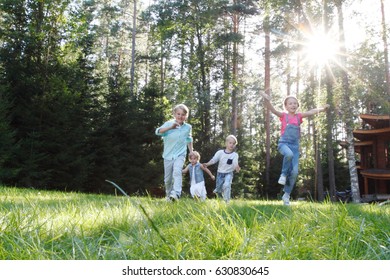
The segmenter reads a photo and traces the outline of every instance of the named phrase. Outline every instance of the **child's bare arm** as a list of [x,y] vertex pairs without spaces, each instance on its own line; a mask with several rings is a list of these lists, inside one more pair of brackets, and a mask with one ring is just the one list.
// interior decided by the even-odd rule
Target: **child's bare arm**
[[277,116],[280,117],[282,116],[283,112],[279,111],[275,109],[271,102],[271,97],[265,93],[261,91],[260,94],[260,95],[264,98],[265,104],[270,111]]
[[189,152],[189,156],[192,156],[194,151],[193,144],[193,142],[189,142],[187,145]]
[[177,122],[173,122],[171,126],[167,127],[162,127],[157,131],[160,133],[164,133],[169,130],[177,128],[179,125]]
[[325,112],[330,106],[331,105],[327,104],[323,107],[312,109],[308,111],[302,113],[302,117],[309,117],[322,112]]
[[215,177],[208,168],[203,165],[200,165],[201,169],[207,173],[213,181],[214,179],[215,181]]
[[183,175],[184,174],[188,172],[189,168],[189,166],[188,166],[182,170]]

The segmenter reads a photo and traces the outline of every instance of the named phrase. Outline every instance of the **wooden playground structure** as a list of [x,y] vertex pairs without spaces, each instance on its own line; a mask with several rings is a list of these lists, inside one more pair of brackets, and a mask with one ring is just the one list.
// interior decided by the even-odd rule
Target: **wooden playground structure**
[[359,160],[357,164],[358,173],[361,198],[365,202],[380,200],[386,200],[390,199],[390,115],[381,115],[361,114],[360,117],[363,122],[363,128],[354,130],[353,134],[355,138],[355,152],[359,154]]

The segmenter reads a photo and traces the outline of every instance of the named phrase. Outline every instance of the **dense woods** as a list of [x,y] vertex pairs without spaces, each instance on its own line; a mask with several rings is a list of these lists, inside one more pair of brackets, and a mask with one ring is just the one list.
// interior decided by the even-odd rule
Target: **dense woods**
[[[315,108],[327,103],[331,105],[329,112],[303,122],[300,173],[294,195],[324,200],[324,193],[347,188],[356,189],[352,129],[359,125],[359,113],[389,113],[389,73],[387,47],[389,30],[386,20],[390,3],[384,0],[324,0],[320,1],[286,0],[253,1],[249,0],[49,0],[0,0],[0,183],[12,186],[114,194],[114,188],[104,180],[113,180],[129,194],[145,194],[163,186],[162,141],[154,134],[155,128],[171,117],[171,108],[178,103],[185,103],[190,109],[189,122],[193,126],[194,146],[202,155],[201,162],[205,162],[221,147],[227,134],[234,134],[238,136],[241,172],[235,176],[232,188],[233,196],[275,198],[281,190],[277,183],[281,162],[276,146],[279,133],[279,122],[266,111],[259,93],[263,89],[272,96],[274,104],[282,109],[282,98],[291,94],[299,97],[301,110]],[[350,149],[343,149],[339,142],[347,140]],[[214,183],[206,182],[210,191]]]

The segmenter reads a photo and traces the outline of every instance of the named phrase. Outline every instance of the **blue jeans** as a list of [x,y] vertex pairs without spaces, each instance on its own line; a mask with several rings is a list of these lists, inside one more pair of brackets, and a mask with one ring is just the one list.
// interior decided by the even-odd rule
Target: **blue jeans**
[[167,197],[172,196],[171,195],[177,198],[180,198],[182,190],[182,170],[185,160],[185,155],[181,155],[183,156],[179,156],[177,159],[171,160],[165,160],[164,158],[164,182],[165,186],[166,194]]
[[286,194],[291,194],[292,191],[297,179],[298,173],[300,152],[299,151],[299,143],[300,135],[299,126],[292,125],[288,125],[283,135],[279,141],[278,148],[279,152],[283,155],[283,162],[281,174],[287,177],[286,183],[283,190]]
[[231,198],[231,188],[233,177],[233,172],[225,173],[223,173],[217,172],[216,185],[216,187],[214,191],[217,195],[222,195],[223,199],[228,203]]
[[283,155],[282,175],[286,176],[287,178],[286,183],[283,189],[285,193],[291,194],[291,193],[296,182],[297,176],[298,176],[299,160],[299,147],[300,146],[296,147],[286,144],[279,144],[278,148],[279,152]]

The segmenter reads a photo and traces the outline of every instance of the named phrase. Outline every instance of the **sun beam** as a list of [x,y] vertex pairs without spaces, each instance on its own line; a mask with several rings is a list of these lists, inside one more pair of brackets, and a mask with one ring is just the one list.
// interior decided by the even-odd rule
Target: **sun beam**
[[330,39],[326,34],[317,34],[308,38],[308,40],[304,47],[304,51],[306,56],[307,61],[312,64],[321,66],[336,58],[337,50],[337,44]]

